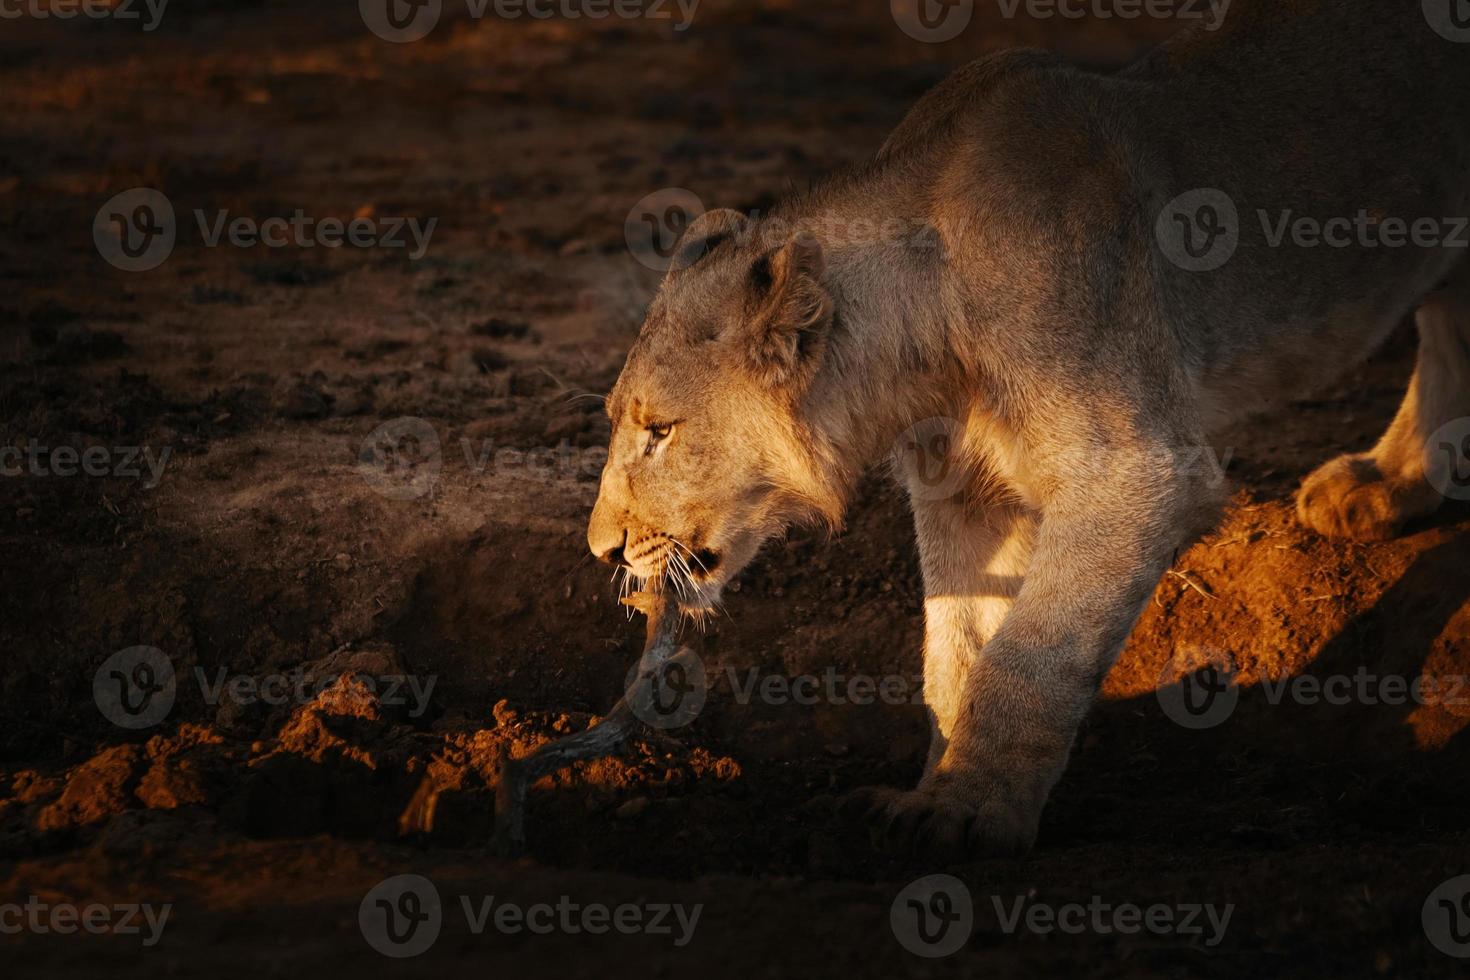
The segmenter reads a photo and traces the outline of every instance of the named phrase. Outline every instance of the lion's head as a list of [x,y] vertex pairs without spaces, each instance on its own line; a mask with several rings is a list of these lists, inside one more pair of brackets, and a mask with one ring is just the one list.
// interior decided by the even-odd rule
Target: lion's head
[[588,534],[589,546],[599,559],[625,567],[637,586],[656,588],[669,581],[687,609],[705,610],[766,540],[795,521],[837,521],[840,505],[826,475],[820,444],[803,413],[803,399],[822,363],[833,315],[832,297],[823,284],[823,251],[816,239],[798,233],[779,241],[736,212],[724,210],[701,215],[685,234],[606,406],[613,431]]

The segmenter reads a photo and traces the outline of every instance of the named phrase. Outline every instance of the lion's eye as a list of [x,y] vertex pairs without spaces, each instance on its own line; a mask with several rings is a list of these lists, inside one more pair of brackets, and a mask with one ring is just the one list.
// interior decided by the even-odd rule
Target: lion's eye
[[649,424],[646,428],[649,435],[645,449],[645,453],[651,453],[657,444],[669,436],[673,428],[673,423]]

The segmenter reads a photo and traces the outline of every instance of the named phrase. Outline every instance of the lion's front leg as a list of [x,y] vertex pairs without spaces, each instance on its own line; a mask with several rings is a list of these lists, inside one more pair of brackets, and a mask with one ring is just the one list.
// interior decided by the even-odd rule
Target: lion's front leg
[[912,500],[925,592],[924,699],[931,724],[931,739],[925,773],[932,772],[946,751],[965,697],[967,679],[984,646],[1006,620],[1024,579],[1035,539],[1036,515],[1013,506],[997,506],[976,511],[955,500],[930,501],[916,495]]
[[1187,505],[1187,487],[1173,473],[1142,460],[1115,461],[1105,476],[1057,496],[1033,527],[1034,544],[1009,613],[987,637],[987,591],[997,583],[974,562],[968,579],[961,571],[976,538],[955,539],[943,558],[950,576],[931,577],[931,559],[925,554],[926,607],[931,617],[926,644],[926,695],[935,722],[937,747],[916,790],[875,790],[860,798],[889,848],[952,859],[967,853],[1024,853],[1034,840],[1044,802],[1064,768],[1078,726],[1175,548],[1189,535],[1199,511]]
[[[933,774],[945,756],[966,699],[969,678],[985,646],[1009,614],[1023,583],[1035,539],[1037,515],[1015,506],[997,506],[976,510],[965,506],[962,497],[931,500],[923,486],[909,486],[925,591],[924,700],[932,731],[924,777]],[[963,842],[960,823],[975,811],[958,798],[948,802],[929,797],[924,791],[902,791],[891,788],[866,788],[853,795],[853,805],[870,813],[889,842],[897,845],[912,837],[916,820],[937,824],[933,814],[952,807],[957,818],[948,829],[955,837],[948,849],[957,850]]]

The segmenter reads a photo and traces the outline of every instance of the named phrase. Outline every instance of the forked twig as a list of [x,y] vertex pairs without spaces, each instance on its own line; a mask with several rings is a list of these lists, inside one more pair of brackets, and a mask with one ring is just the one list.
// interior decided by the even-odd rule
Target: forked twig
[[672,658],[676,651],[677,630],[681,616],[677,602],[667,595],[639,592],[622,599],[623,603],[644,613],[647,618],[646,641],[635,679],[607,715],[584,731],[546,744],[528,756],[518,759],[510,759],[507,746],[502,745],[496,794],[494,848],[502,854],[517,855],[525,848],[524,821],[529,787],[537,780],[575,762],[604,757],[614,751],[643,724],[634,712],[633,699],[643,685],[651,683],[660,668]]

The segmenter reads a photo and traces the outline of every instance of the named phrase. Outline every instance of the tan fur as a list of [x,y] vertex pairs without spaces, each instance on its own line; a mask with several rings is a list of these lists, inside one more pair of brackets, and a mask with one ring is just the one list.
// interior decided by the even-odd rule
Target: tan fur
[[[870,165],[827,182],[758,221],[722,210],[691,226],[607,405],[615,428],[588,539],[593,552],[655,582],[674,575],[689,607],[707,607],[768,538],[797,520],[837,524],[858,478],[926,419],[950,419],[945,461],[957,478],[938,495],[912,468],[898,467],[912,500],[926,592],[925,691],[935,735],[925,775],[916,790],[877,790],[862,798],[893,846],[944,854],[1025,850],[1034,839],[1045,798],[1064,768],[1077,726],[1171,557],[1215,519],[1224,493],[1215,470],[1194,464],[1212,434],[1247,411],[1303,394],[1357,362],[1416,306],[1423,344],[1417,374],[1401,414],[1373,452],[1331,462],[1306,482],[1299,504],[1303,520],[1322,531],[1379,537],[1440,502],[1424,484],[1424,437],[1470,407],[1470,275],[1457,249],[1306,249],[1264,241],[1254,213],[1285,208],[1326,218],[1370,207],[1407,218],[1464,214],[1470,203],[1470,46],[1450,44],[1428,29],[1416,0],[1238,0],[1220,31],[1184,34],[1119,76],[1088,74],[1040,52],[1002,53],[957,72],[914,108]],[[1153,233],[1164,203],[1193,188],[1220,188],[1240,206],[1240,244],[1231,261],[1211,272],[1190,272],[1169,263]]]

